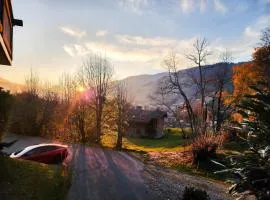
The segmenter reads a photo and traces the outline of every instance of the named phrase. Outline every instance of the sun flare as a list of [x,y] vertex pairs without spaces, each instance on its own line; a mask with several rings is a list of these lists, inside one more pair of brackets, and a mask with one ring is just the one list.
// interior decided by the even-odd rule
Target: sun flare
[[84,92],[85,90],[85,88],[81,86],[79,86],[78,89],[79,92]]

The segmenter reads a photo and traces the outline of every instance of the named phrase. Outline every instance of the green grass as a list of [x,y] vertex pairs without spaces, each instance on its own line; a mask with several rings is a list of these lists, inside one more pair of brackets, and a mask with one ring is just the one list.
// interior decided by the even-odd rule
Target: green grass
[[[185,139],[182,138],[180,129],[173,128],[170,132],[167,131],[164,137],[159,139],[137,138],[123,138],[123,148],[129,150],[137,151],[150,152],[162,152],[177,151],[181,151],[189,144],[189,140]],[[114,133],[108,133],[110,134],[103,135],[101,140],[101,144],[105,147],[107,147],[111,148],[115,146],[116,138],[116,134]]]
[[29,161],[18,160],[12,159],[5,157],[0,156],[0,193],[1,199],[16,200],[59,200],[66,199],[66,195],[70,184],[70,176],[62,169],[60,167],[47,165]]

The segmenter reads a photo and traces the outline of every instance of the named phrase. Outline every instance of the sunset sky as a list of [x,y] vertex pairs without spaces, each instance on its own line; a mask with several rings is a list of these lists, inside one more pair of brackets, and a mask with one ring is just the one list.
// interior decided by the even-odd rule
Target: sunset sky
[[210,48],[214,54],[208,59],[208,63],[217,62],[220,52],[226,49],[231,50],[235,62],[250,60],[253,49],[259,41],[260,30],[270,25],[270,0],[75,0],[13,0],[13,9],[15,18],[23,19],[24,27],[14,27],[14,59],[13,66],[0,66],[0,76],[14,82],[23,83],[25,75],[29,73],[31,68],[44,80],[55,81],[63,72],[74,73],[89,53],[98,51],[107,56],[115,66],[116,78],[122,78],[133,75],[144,74],[150,74],[164,71],[161,65],[162,58],[173,48],[183,59],[179,67],[186,68],[192,65],[183,58],[184,53],[189,52],[195,37],[206,37],[210,43]]

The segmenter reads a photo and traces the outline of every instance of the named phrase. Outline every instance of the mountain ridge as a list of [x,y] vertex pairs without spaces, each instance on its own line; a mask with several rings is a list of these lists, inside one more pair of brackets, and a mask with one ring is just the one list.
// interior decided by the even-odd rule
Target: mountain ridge
[[[126,78],[120,80],[120,81],[124,81],[126,84],[129,95],[134,104],[144,106],[151,105],[152,102],[149,100],[148,96],[152,94],[156,89],[157,86],[159,82],[160,81],[165,78],[168,73],[166,72],[159,72],[161,73],[151,74],[144,74],[126,77]],[[24,86],[20,84],[14,83],[13,82],[0,77],[0,87],[2,87],[9,90],[14,93],[19,92],[23,90]],[[191,73],[198,74],[198,67],[192,67],[190,68],[178,70],[180,74],[181,72],[181,76],[184,80],[186,78],[186,74]],[[207,65],[203,67],[204,70],[211,69],[217,70],[220,65],[220,63],[215,63],[217,64]],[[228,65],[230,72],[230,77],[228,78],[231,78],[232,72],[232,67],[239,64],[244,63],[242,62],[240,63],[231,63]],[[186,92],[190,93],[192,89],[188,88]]]

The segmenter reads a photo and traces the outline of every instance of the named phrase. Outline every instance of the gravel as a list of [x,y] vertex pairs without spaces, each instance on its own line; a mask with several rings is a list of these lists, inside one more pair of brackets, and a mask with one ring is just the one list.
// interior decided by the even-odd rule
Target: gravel
[[142,172],[142,176],[144,180],[148,193],[152,194],[154,199],[159,200],[177,200],[181,199],[184,190],[186,186],[191,186],[200,189],[205,190],[212,200],[228,200],[233,199],[227,192],[227,188],[228,186],[222,183],[208,180],[208,179],[201,177],[189,175],[178,171],[160,167],[153,165],[145,165],[145,169]]

